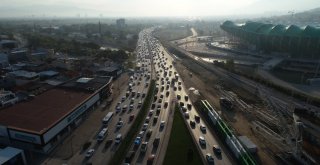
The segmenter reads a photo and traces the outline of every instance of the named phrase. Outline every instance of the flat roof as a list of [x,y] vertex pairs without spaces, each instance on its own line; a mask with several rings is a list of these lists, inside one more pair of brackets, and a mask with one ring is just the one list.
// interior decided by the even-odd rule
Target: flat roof
[[22,150],[15,148],[11,147],[7,147],[3,149],[0,149],[0,164],[4,164],[5,163],[12,158],[22,152],[23,152]]
[[40,75],[34,72],[30,72],[23,70],[18,70],[14,71],[8,73],[18,77],[32,78],[37,76]]
[[15,105],[2,110],[0,110],[0,125],[4,125],[10,128],[18,130],[32,133],[37,134],[42,134],[48,130],[72,112],[78,107],[85,101],[95,94],[101,88],[105,85],[110,83],[112,79],[111,77],[96,77],[87,83],[76,83],[77,79],[74,79],[68,82],[51,89],[37,96],[33,99],[29,101],[19,103]]
[[22,102],[15,105],[2,110],[0,110],[0,124],[8,126],[8,128],[12,128],[18,130],[29,132],[37,134],[41,134],[45,132],[70,113],[84,101],[90,97],[94,93],[90,93],[83,91],[79,91],[62,89],[58,88],[54,88],[36,97],[32,100],[27,102]]

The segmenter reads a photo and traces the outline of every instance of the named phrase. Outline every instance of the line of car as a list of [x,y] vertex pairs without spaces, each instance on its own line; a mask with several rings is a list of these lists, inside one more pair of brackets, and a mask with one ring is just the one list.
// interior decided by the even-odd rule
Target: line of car
[[[124,94],[124,95],[119,98],[119,102],[115,106],[114,111],[108,112],[104,119],[108,116],[107,115],[112,113],[107,121],[108,122],[102,122],[102,127],[98,134],[97,138],[97,144],[101,144],[107,136],[109,137],[105,142],[104,149],[108,149],[114,141],[114,146],[118,146],[122,141],[123,137],[129,129],[131,125],[130,125],[133,121],[140,108],[142,107],[142,103],[145,98],[147,89],[148,89],[151,76],[151,66],[150,68],[151,61],[145,58],[148,56],[141,47],[137,52],[142,52],[137,54],[137,63],[141,63],[144,65],[140,69],[136,70],[130,78],[127,89]],[[95,148],[91,148],[86,151],[85,158],[87,159],[91,158],[95,152]],[[118,116],[118,120],[114,126],[111,122],[113,116]],[[112,138],[112,134],[108,134],[113,126],[114,130],[114,139]],[[117,151],[116,150],[107,150],[113,152]],[[122,130],[123,127],[126,127],[126,129]],[[104,135],[99,137],[103,133]]]

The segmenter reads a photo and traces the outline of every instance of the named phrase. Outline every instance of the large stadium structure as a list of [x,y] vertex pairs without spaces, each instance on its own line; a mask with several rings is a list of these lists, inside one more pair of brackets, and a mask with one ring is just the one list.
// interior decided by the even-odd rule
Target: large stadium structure
[[288,53],[294,58],[320,59],[320,29],[312,26],[299,27],[295,25],[286,26],[279,24],[280,25],[267,24],[256,22],[247,22],[243,24],[237,24],[231,21],[225,21],[220,27],[225,31],[231,35],[243,41],[242,43],[246,43],[257,46],[255,47],[262,50],[269,52],[279,52]]

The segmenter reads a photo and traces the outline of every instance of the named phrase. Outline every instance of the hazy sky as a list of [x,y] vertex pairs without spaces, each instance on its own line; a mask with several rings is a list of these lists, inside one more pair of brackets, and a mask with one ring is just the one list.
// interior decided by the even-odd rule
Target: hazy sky
[[79,15],[82,17],[86,15],[89,17],[96,17],[101,15],[104,17],[117,17],[154,16],[219,16],[228,15],[274,13],[285,13],[289,11],[300,11],[320,7],[320,0],[0,0],[0,17],[30,17],[33,15],[37,17],[42,16],[71,16],[73,17]]

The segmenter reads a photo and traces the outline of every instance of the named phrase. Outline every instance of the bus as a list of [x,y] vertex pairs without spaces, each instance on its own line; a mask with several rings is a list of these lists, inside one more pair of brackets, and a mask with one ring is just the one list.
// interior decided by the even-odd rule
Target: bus
[[108,124],[108,123],[111,119],[113,115],[113,112],[109,112],[103,119],[102,122],[104,125]]
[[97,139],[98,142],[104,141],[103,140],[105,137],[108,131],[108,128],[103,128],[99,133]]

